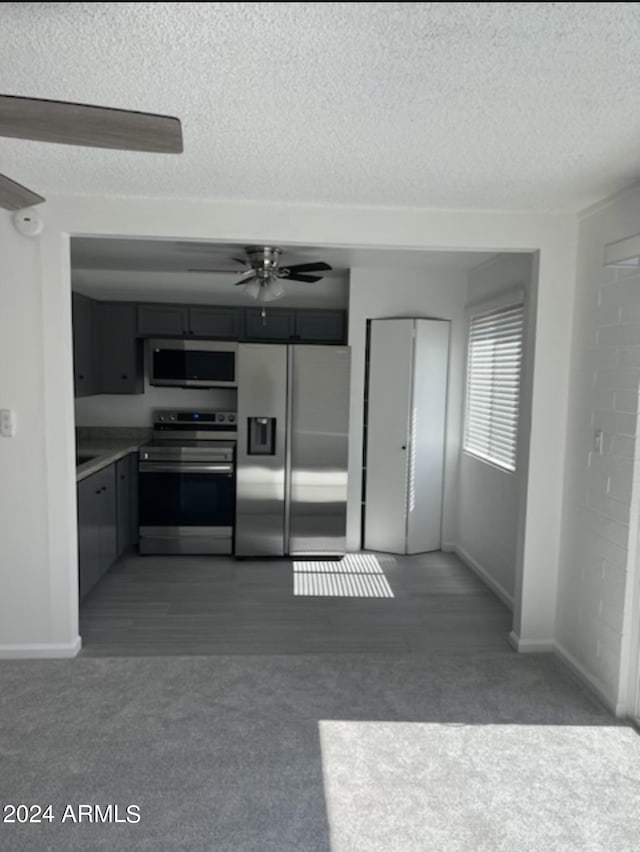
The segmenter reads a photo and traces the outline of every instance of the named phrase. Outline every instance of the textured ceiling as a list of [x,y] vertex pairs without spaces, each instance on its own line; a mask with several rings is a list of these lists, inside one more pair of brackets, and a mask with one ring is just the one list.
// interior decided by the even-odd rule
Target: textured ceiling
[[640,107],[640,3],[3,3],[0,15],[0,88],[6,93],[86,102],[179,115],[183,120],[185,154],[170,156],[84,149],[0,139],[0,171],[44,194],[62,192],[379,205],[553,210],[582,208],[639,177]]

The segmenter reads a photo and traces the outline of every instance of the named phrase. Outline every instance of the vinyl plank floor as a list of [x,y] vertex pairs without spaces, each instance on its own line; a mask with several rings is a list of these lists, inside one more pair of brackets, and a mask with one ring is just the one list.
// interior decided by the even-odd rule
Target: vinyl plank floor
[[[343,562],[298,564],[289,560],[239,561],[225,557],[141,557],[133,554],[120,560],[81,604],[80,623],[84,656],[138,656],[242,654],[396,653],[512,653],[507,639],[511,624],[511,613],[454,554],[437,553],[406,557],[383,554],[356,554],[347,556]],[[296,587],[316,590],[316,595],[294,595],[294,571],[306,576],[296,581]],[[367,596],[384,593],[384,597]]]

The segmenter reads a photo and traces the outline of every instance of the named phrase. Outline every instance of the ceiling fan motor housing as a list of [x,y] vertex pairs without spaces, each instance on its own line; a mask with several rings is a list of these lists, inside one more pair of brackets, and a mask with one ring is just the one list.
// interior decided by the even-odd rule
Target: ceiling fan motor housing
[[275,247],[267,246],[262,247],[258,246],[251,246],[246,248],[247,257],[250,265],[255,271],[258,277],[268,280],[277,272],[279,264],[279,260],[282,253],[281,249]]

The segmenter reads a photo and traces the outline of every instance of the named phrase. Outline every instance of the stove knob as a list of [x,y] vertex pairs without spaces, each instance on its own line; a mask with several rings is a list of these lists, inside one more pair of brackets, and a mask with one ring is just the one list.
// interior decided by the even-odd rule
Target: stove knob
[[163,422],[165,419],[163,415],[160,415],[158,419],[159,419],[160,422]]
[[236,415],[231,414],[228,416],[228,420],[230,423],[234,423],[236,419],[235,416]]

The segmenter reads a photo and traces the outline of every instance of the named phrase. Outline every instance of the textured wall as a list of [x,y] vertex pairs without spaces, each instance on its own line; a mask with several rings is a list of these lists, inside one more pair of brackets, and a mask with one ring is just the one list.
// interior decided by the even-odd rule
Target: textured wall
[[[637,450],[638,391],[640,384],[640,275],[628,270],[603,268],[604,243],[627,237],[640,217],[640,193],[636,192],[583,220],[579,238],[576,298],[574,320],[562,554],[557,617],[557,637],[561,646],[613,706],[624,697],[631,636],[630,610],[638,522],[638,483],[633,474]],[[595,444],[596,432],[602,431],[602,451]]]

